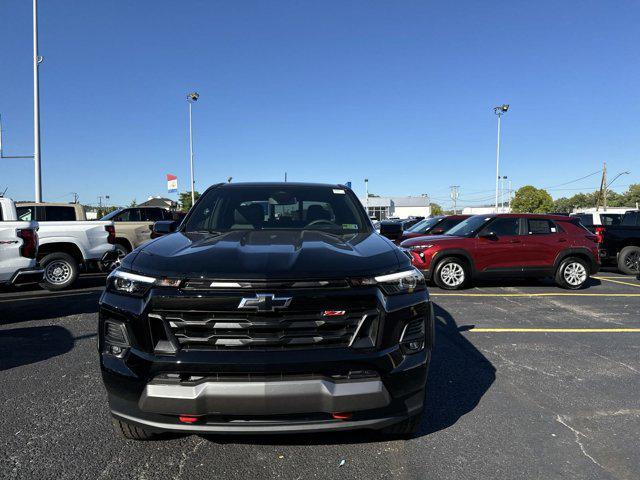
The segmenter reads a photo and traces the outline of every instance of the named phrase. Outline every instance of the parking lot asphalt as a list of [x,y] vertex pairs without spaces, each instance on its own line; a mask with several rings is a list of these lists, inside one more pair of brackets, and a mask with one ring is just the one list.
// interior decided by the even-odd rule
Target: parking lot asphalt
[[390,440],[370,432],[283,436],[175,436],[152,442],[124,441],[113,432],[99,372],[96,348],[97,303],[105,277],[83,276],[76,289],[57,293],[32,290],[0,293],[0,478],[141,478],[154,479],[183,478],[415,478],[450,479],[505,478],[640,479],[640,281],[605,270],[591,280],[587,289],[569,293],[543,281],[515,281],[481,285],[457,293],[430,288],[437,315],[437,342],[429,377],[427,414],[420,435],[411,440]]

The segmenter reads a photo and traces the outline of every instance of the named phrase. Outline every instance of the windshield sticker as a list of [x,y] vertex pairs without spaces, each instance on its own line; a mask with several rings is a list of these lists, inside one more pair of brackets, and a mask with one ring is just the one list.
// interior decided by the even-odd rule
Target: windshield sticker
[[333,189],[333,193],[336,194],[345,194],[345,190],[341,189]]
[[356,230],[358,229],[358,225],[356,224],[342,224],[342,228],[345,230]]

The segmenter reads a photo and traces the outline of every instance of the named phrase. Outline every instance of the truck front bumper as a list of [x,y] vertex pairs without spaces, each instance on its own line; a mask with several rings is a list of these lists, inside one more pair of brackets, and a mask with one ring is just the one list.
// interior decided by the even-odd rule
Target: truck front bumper
[[32,284],[41,282],[43,278],[44,270],[41,268],[25,268],[17,271],[12,277],[9,283],[13,286],[18,286]]

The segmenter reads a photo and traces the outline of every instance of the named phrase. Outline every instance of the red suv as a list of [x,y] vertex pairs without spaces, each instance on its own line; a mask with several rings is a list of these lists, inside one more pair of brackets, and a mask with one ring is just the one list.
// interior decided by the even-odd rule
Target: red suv
[[498,215],[479,215],[470,217],[448,231],[446,235],[417,237],[403,241],[400,248],[412,259],[412,264],[423,272],[428,280],[433,280],[439,287],[450,290],[464,288],[472,279],[491,275],[504,276],[518,276],[554,277],[557,284],[566,289],[577,289],[584,286],[590,274],[597,273],[600,267],[597,237],[580,225],[579,220],[564,216],[525,214],[502,214]]

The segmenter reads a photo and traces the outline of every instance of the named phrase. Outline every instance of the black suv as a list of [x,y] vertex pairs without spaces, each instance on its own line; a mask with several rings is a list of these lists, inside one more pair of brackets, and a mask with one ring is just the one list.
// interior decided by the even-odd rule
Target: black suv
[[410,435],[418,429],[424,405],[427,371],[434,339],[434,318],[423,276],[392,243],[375,232],[355,194],[345,186],[286,183],[217,184],[205,192],[174,233],[156,239],[131,252],[110,276],[100,301],[99,350],[102,372],[116,429],[128,438],[145,439],[161,431],[250,433],[330,431],[361,428],[378,429],[397,435]]

